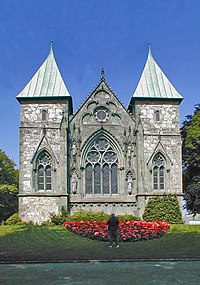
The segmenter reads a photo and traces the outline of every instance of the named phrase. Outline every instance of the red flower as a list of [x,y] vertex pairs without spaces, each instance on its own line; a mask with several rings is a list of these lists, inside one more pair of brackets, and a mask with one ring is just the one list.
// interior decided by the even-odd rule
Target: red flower
[[[156,238],[160,237],[168,230],[169,226],[169,222],[162,222],[158,221],[156,222],[134,221],[126,221],[128,222],[121,221],[119,225],[119,241],[132,241],[147,240]],[[92,221],[94,222],[85,221],[85,222],[82,221],[78,222],[64,222],[64,226],[68,229],[77,234],[88,238],[93,239],[104,241],[108,241],[108,232],[106,222],[100,222]]]

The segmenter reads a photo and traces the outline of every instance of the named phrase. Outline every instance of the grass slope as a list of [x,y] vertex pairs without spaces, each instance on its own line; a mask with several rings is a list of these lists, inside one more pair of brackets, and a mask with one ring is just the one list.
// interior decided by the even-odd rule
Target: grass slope
[[200,226],[178,225],[172,225],[167,233],[162,238],[148,241],[124,243],[120,243],[120,248],[108,248],[108,243],[90,240],[78,236],[68,231],[62,226],[26,226],[0,226],[0,262],[24,262],[28,261],[43,262],[53,262],[75,260],[102,260],[125,259],[196,259],[200,259]]

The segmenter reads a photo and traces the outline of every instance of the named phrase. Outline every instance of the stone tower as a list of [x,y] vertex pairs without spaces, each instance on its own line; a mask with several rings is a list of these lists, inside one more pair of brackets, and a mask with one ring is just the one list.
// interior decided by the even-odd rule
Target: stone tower
[[182,200],[182,171],[181,148],[180,125],[179,105],[183,98],[176,90],[153,58],[151,51],[149,46],[149,51],[146,63],[140,79],[129,105],[128,109],[132,112],[136,120],[137,130],[137,161],[138,181],[138,196],[139,212],[141,215],[147,202],[147,198],[155,194],[160,195],[174,193],[180,197],[180,205]]
[[129,105],[128,110],[124,107],[107,82],[105,78],[104,70],[102,70],[99,82],[80,108],[73,115],[72,99],[62,78],[57,65],[51,48],[49,55],[31,80],[17,97],[21,107],[20,146],[20,160],[19,211],[21,218],[26,221],[31,220],[35,223],[40,223],[49,219],[51,213],[60,213],[63,206],[71,213],[81,209],[107,212],[108,213],[142,215],[149,197],[155,195],[162,195],[174,193],[181,198],[182,194],[181,165],[181,141],[179,129],[179,105],[182,98],[167,78],[155,61],[150,51],[140,79]]
[[35,223],[40,223],[49,219],[49,213],[59,213],[62,206],[66,206],[68,198],[66,172],[67,174],[67,158],[68,152],[67,143],[69,116],[72,112],[72,102],[71,97],[64,83],[55,60],[52,47],[47,58],[33,77],[23,90],[18,94],[17,99],[20,103],[21,107],[20,145],[19,181],[19,214],[24,221],[32,221]]

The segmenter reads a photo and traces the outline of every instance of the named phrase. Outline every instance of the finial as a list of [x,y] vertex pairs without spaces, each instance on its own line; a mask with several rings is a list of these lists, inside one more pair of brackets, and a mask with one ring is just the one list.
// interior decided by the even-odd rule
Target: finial
[[149,55],[151,55],[151,44],[152,43],[148,42],[149,51]]
[[105,75],[103,67],[101,71],[101,75],[100,79],[103,80],[105,79]]
[[53,52],[53,40],[51,40],[50,45],[50,53]]

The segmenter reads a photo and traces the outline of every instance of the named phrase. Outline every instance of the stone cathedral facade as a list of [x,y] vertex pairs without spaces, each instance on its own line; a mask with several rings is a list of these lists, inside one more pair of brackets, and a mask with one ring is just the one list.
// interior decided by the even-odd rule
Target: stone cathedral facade
[[20,160],[19,211],[21,217],[25,222],[30,220],[37,224],[49,219],[50,213],[60,213],[62,207],[66,208],[68,212],[72,213],[81,209],[85,210],[104,211],[108,213],[142,215],[149,197],[156,195],[175,194],[181,199],[182,195],[181,142],[179,127],[179,105],[183,98],[176,90],[160,68],[149,51],[146,63],[140,79],[127,109],[123,106],[106,81],[103,69],[99,81],[84,103],[77,112],[73,114],[73,101],[61,76],[52,48],[47,58],[23,90],[18,94],[17,99],[21,105],[20,126]]

